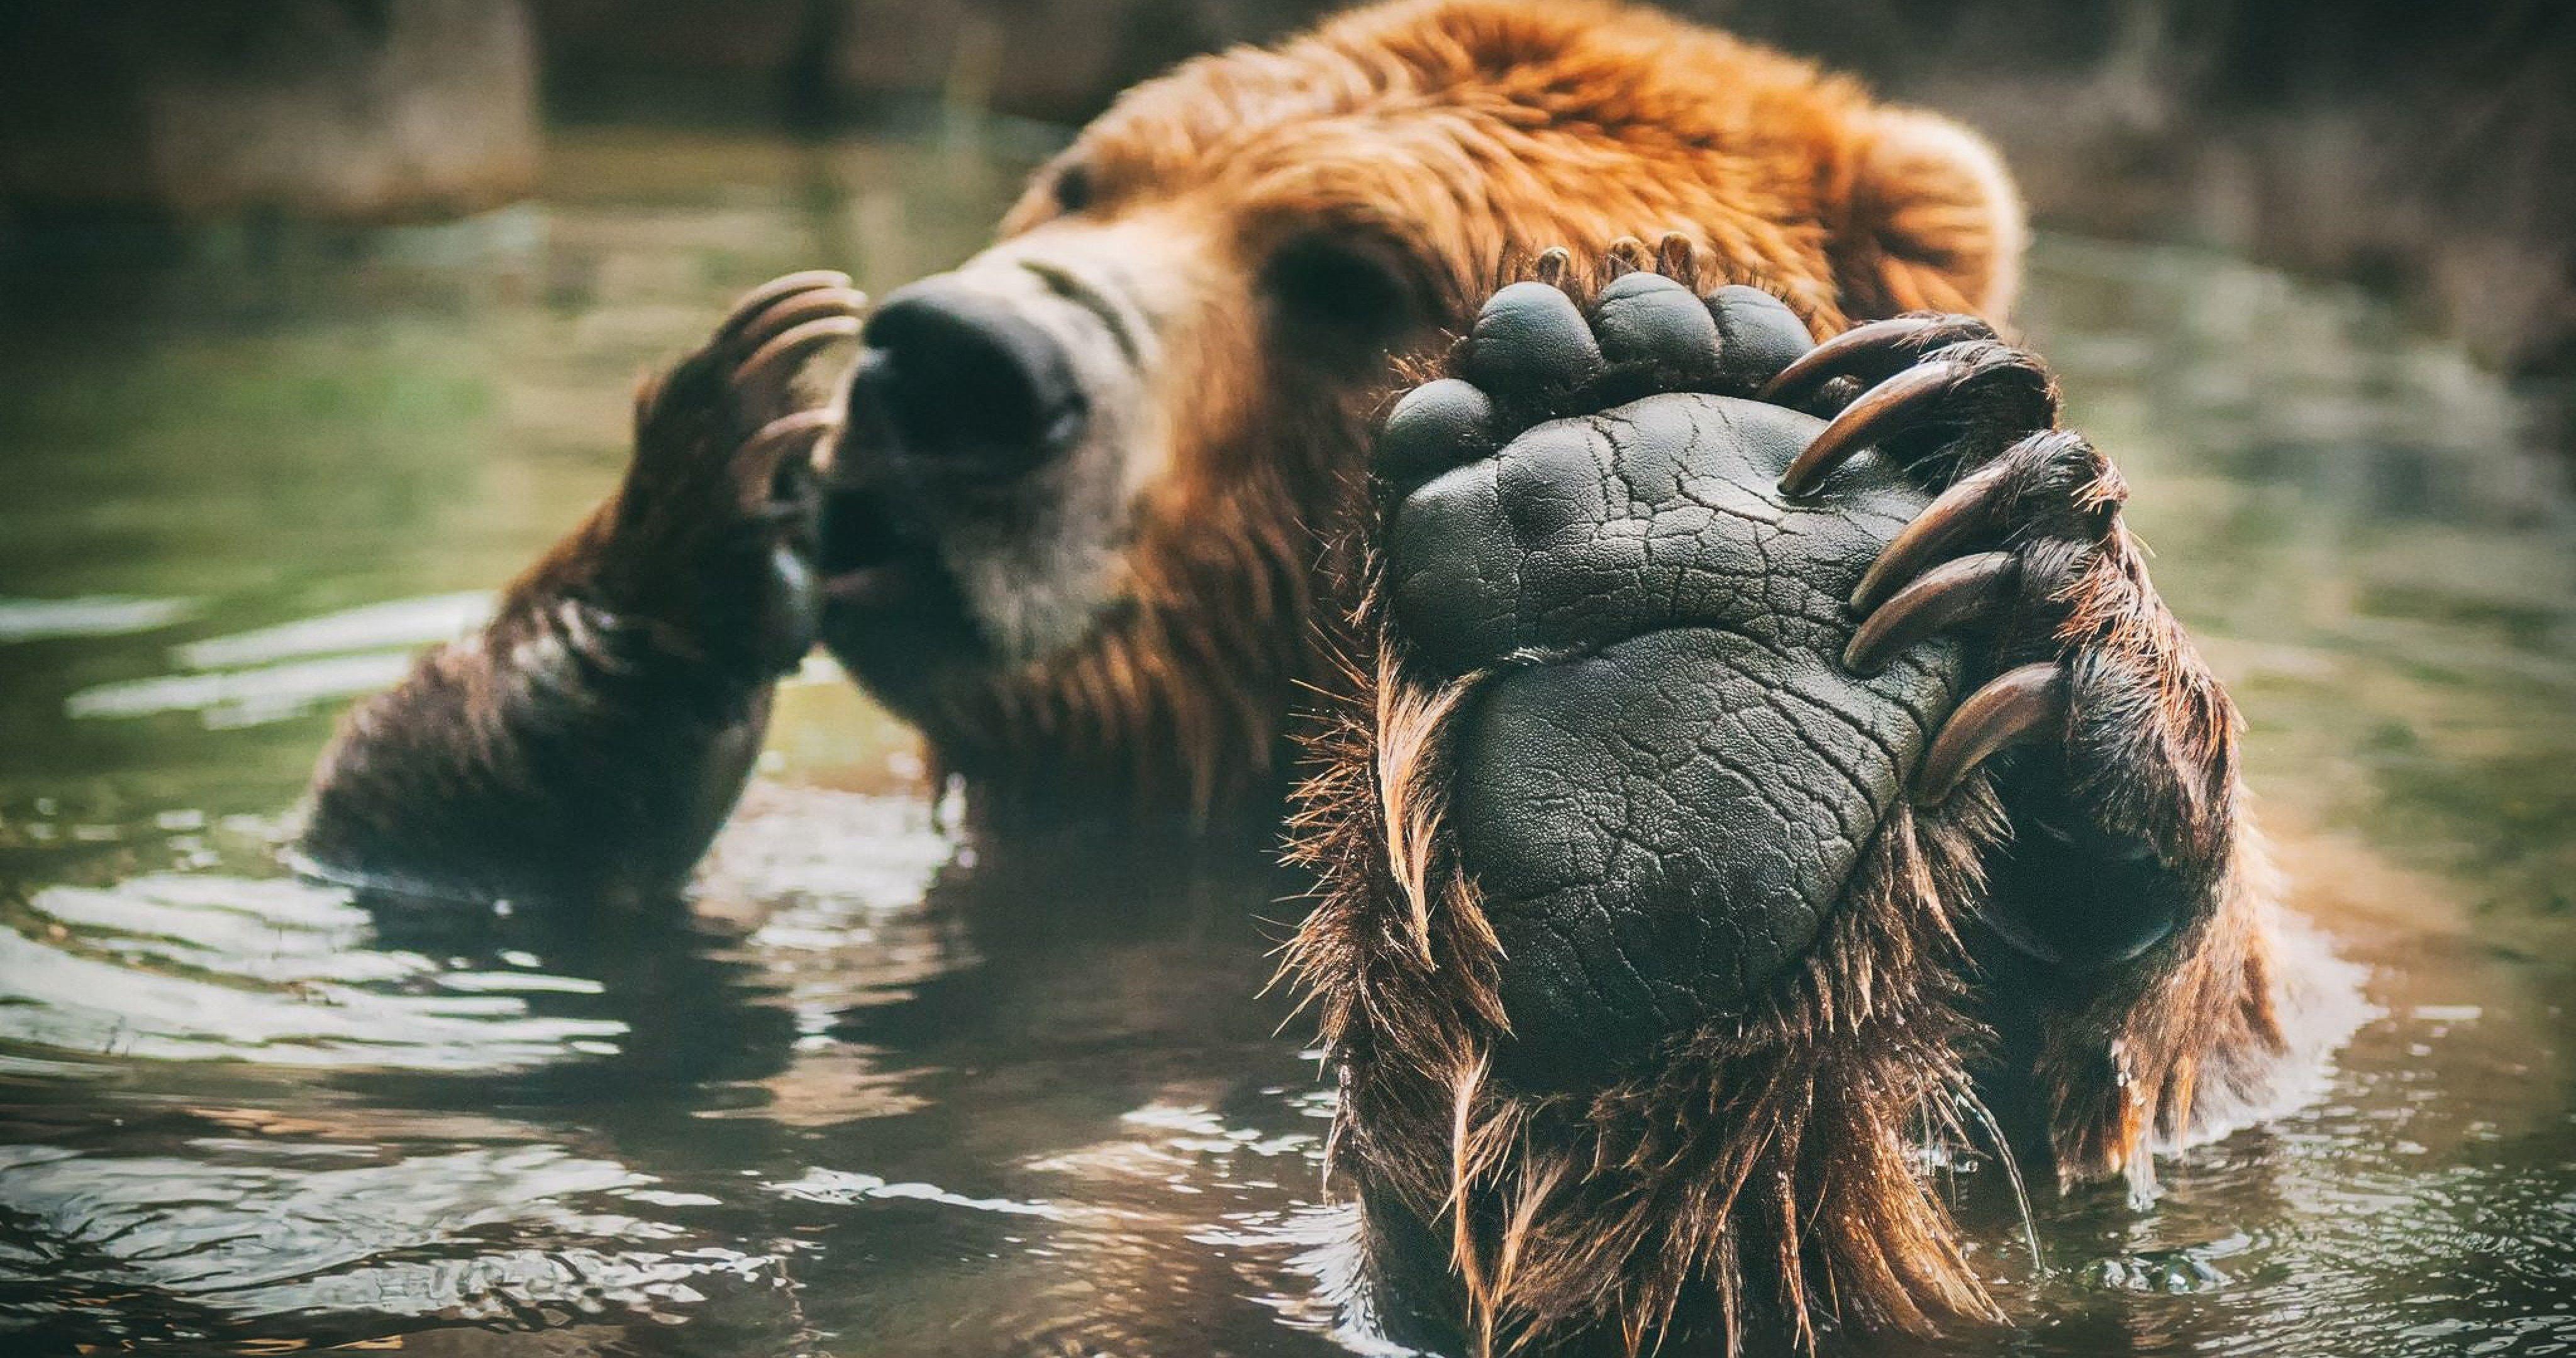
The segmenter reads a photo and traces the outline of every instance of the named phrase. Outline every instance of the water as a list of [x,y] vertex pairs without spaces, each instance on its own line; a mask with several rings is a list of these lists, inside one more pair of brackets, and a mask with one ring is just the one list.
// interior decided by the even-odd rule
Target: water
[[[1368,1349],[1332,1301],[1350,1262],[1317,1184],[1329,1103],[1285,997],[1260,991],[1297,885],[1235,855],[1052,844],[979,860],[940,831],[904,734],[826,672],[789,689],[752,809],[726,837],[696,914],[670,922],[380,907],[285,878],[271,844],[339,705],[397,673],[408,648],[469,626],[493,589],[610,484],[629,377],[694,339],[732,291],[788,268],[843,262],[879,289],[967,253],[1011,189],[1019,158],[862,143],[805,149],[734,135],[585,131],[557,143],[545,202],[471,224],[357,242],[251,234],[202,242],[182,268],[72,277],[0,323],[0,1063],[0,1349],[153,1344],[252,1351],[368,1340],[430,1353],[1323,1354]],[[2078,415],[2130,474],[2162,582],[2252,716],[2250,767],[2304,913],[2359,979],[2360,1027],[2304,1108],[2169,1161],[2151,1205],[2111,1187],[2037,1198],[2038,1273],[2003,1194],[1962,1182],[1982,1265],[2032,1319],[2002,1350],[2057,1354],[2576,1353],[2576,1077],[2569,1040],[2576,966],[2576,512],[2561,459],[2526,446],[2532,410],[2368,301],[2192,253],[2049,241],[2034,270],[2031,330],[2068,376]],[[1927,1352],[1993,1353],[1991,1335]]]

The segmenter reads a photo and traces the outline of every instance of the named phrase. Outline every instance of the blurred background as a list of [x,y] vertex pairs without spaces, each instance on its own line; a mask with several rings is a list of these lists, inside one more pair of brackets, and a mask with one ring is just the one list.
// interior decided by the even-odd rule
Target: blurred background
[[[880,291],[971,253],[1031,167],[1122,87],[1194,52],[1289,32],[1328,7],[1281,0],[0,0],[0,1350],[271,1351],[336,1344],[482,1353],[1380,1353],[1348,1296],[1347,1222],[1317,1184],[1330,1101],[1286,998],[1261,988],[1296,885],[1240,863],[1056,845],[1027,863],[981,858],[943,827],[908,735],[820,661],[785,689],[758,783],[688,918],[624,922],[406,908],[296,881],[273,848],[336,713],[484,615],[491,593],[615,483],[631,380],[696,340],[732,295],[780,271],[832,265]],[[1785,0],[1676,8],[1843,68],[1985,129],[2013,162],[2041,228],[2021,324],[2067,380],[2073,417],[2122,463],[2162,586],[2249,714],[2248,770],[2316,941],[2297,954],[2342,1054],[2286,1115],[2166,1163],[2159,1195],[2041,1192],[2022,1215],[2006,1177],[1972,1156],[1950,1167],[1981,1267],[2031,1319],[2013,1354],[2576,1354],[2576,437],[2576,4],[2359,0]]]
[[[366,223],[451,218],[534,193],[549,123],[642,117],[821,129],[993,116],[1075,126],[1126,86],[1196,52],[1282,36],[1336,7],[1324,0],[246,0],[218,5],[122,0],[73,5],[17,0],[0,10],[0,202],[20,232],[103,219],[216,220],[251,215]],[[1682,0],[1667,7],[1866,76],[1888,93],[1960,115],[1991,134],[2007,153],[2043,226],[2205,245],[2309,274],[2365,281],[2507,370],[2567,374],[2576,340],[2576,98],[2576,14],[2558,0],[2488,0],[2444,7],[2380,0],[1818,0],[1799,4]]]

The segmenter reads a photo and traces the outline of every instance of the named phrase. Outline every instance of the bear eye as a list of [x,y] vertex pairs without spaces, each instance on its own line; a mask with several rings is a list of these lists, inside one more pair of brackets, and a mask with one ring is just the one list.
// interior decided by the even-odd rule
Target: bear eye
[[1082,212],[1094,202],[1095,186],[1093,173],[1087,163],[1076,161],[1064,165],[1055,173],[1051,187],[1052,198],[1059,212],[1070,215]]
[[1410,325],[1415,310],[1411,289],[1386,249],[1344,238],[1307,237],[1289,243],[1273,256],[1263,281],[1283,321],[1297,327],[1328,331],[1337,336],[1372,344],[1388,343]]

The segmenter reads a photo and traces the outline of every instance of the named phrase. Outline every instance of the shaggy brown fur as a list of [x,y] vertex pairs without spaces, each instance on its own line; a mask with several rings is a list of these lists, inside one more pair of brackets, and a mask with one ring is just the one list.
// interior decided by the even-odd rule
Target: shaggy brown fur
[[[2157,680],[2144,709],[2102,726],[2127,735],[2119,747],[2070,751],[2070,767],[2092,771],[2081,792],[2109,807],[2106,819],[2136,832],[2172,862],[2193,865],[2189,887],[2199,903],[2182,932],[2134,966],[2049,998],[2037,1071],[2050,1101],[2051,1142],[2061,1181],[2124,1173],[2142,1188],[2152,1181],[2149,1140],[2186,1138],[2205,1090],[2251,1100],[2272,1077],[2285,1046],[2272,975],[2267,918],[2274,886],[2239,774],[2237,745],[2242,719],[2148,582],[2143,549],[2123,528],[2115,528],[2109,548],[2077,584],[2057,641]],[[2107,463],[2091,498],[2114,507],[2127,492]]]
[[[1150,381],[1166,435],[1123,552],[1125,576],[1083,640],[1025,663],[959,678],[913,713],[982,813],[1049,800],[1190,812],[1207,823],[1274,802],[1300,708],[1325,707],[1297,850],[1326,886],[1291,958],[1346,1074],[1336,1152],[1384,1232],[1437,1223],[1471,1331],[1488,1348],[1584,1328],[1638,1349],[1669,1321],[1736,1332],[1768,1315],[1805,1340],[1828,1318],[1909,1329],[1993,1316],[1917,1150],[1970,1119],[1989,855],[2006,819],[1983,776],[1938,814],[1896,813],[1870,848],[1803,968],[1745,1020],[1677,1036],[1654,1071],[1581,1093],[1515,1091],[1488,1073],[1500,1033],[1496,943],[1444,830],[1451,720],[1480,680],[1438,685],[1414,673],[1370,596],[1367,430],[1396,360],[1435,353],[1485,294],[1555,245],[1591,261],[1625,237],[1680,236],[1660,265],[1703,290],[1744,281],[1779,295],[1820,335],[1910,308],[2002,315],[2017,283],[2021,217],[2000,167],[1972,135],[1793,60],[1653,13],[1573,0],[1416,0],[1355,12],[1280,48],[1208,56],[1129,93],[1041,176],[1004,226],[1005,241],[1074,232],[1145,262],[1181,295]],[[429,656],[407,684],[356,714],[317,782],[313,856],[364,870],[446,875],[473,892],[637,896],[674,889],[746,777],[779,663],[744,613],[782,531],[744,488],[769,478],[744,441],[782,406],[726,389],[714,370],[744,358],[719,339],[646,398],[627,489],[515,587],[483,637]],[[2110,974],[2043,978],[2026,1048],[2061,1177],[2146,1172],[2149,1138],[2187,1132],[2210,1087],[2252,1085],[2276,1045],[2256,851],[2236,783],[2234,713],[2150,590],[2134,546],[2120,535],[2081,583],[2058,643],[2153,678],[2115,746],[2069,752],[2109,785],[2075,789],[2193,877],[2185,930]],[[1315,239],[1369,255],[1400,283],[1408,308],[1396,333],[1328,337],[1282,328],[1263,280],[1285,247]]]

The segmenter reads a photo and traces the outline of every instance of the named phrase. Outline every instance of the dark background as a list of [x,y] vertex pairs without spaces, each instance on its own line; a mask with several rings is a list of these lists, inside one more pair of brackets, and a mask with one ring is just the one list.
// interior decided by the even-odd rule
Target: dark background
[[[0,249],[107,220],[198,221],[267,216],[369,222],[467,213],[518,197],[532,185],[546,122],[568,118],[783,121],[804,128],[928,120],[943,111],[1078,124],[1125,86],[1197,51],[1285,34],[1337,6],[1312,0],[162,0],[0,0]],[[2372,0],[1682,0],[1671,8],[1865,75],[1887,93],[1962,115],[2003,145],[2042,227],[2191,243],[2381,290],[2503,371],[2554,383],[2576,373],[2576,8],[2560,0],[2433,4]]]

